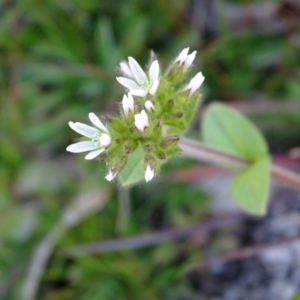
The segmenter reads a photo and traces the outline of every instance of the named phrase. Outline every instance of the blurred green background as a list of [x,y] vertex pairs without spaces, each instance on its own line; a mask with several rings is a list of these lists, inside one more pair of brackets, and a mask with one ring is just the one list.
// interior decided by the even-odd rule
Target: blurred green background
[[[185,266],[201,261],[202,254],[199,248],[188,241],[177,243],[167,243],[142,249],[72,257],[64,250],[85,243],[140,234],[172,227],[179,227],[200,221],[210,214],[208,195],[190,183],[172,183],[168,175],[175,170],[196,166],[193,161],[182,159],[170,162],[157,180],[147,184],[142,184],[127,191],[112,183],[104,182],[105,166],[95,161],[84,161],[83,156],[66,153],[65,149],[77,136],[67,125],[70,120],[86,123],[88,112],[95,112],[98,116],[118,113],[117,101],[121,100],[123,89],[115,80],[118,63],[132,55],[142,64],[146,63],[151,49],[156,52],[162,65],[167,65],[185,46],[198,51],[194,72],[201,70],[206,78],[202,90],[205,104],[216,100],[225,102],[238,108],[252,119],[264,133],[273,153],[283,153],[299,145],[300,111],[299,99],[300,91],[300,9],[297,1],[271,1],[139,0],[110,1],[98,0],[1,0],[0,5],[0,223],[0,299],[7,300],[22,299],[24,293],[23,286],[38,245],[54,232],[54,240],[38,286],[37,299],[54,300],[80,299],[84,300],[113,299],[196,299],[196,295],[183,272]],[[195,137],[199,136],[199,112],[195,124],[189,133]],[[73,214],[79,206],[81,213]]]

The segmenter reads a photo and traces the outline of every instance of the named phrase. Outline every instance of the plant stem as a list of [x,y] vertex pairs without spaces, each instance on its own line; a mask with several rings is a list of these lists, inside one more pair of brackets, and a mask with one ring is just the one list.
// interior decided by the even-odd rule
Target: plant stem
[[[186,138],[182,138],[179,144],[182,151],[185,156],[199,160],[205,162],[211,163],[219,166],[228,168],[236,170],[242,170],[250,164],[244,159],[221,151],[208,146],[200,142]],[[300,176],[293,172],[282,167],[272,164],[271,167],[271,176],[278,181],[287,185],[295,189],[300,190]]]

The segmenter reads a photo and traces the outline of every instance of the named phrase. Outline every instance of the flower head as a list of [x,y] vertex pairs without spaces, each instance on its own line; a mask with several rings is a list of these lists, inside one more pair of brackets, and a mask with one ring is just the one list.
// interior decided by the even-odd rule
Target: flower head
[[186,72],[192,64],[195,58],[197,52],[195,51],[190,54],[188,54],[189,50],[189,46],[188,48],[183,49],[175,60],[175,62],[179,64],[179,66],[183,66],[183,71]]
[[124,95],[122,101],[123,110],[125,115],[128,116],[129,110],[132,114],[134,111],[134,100],[131,94],[129,93],[128,92],[128,96]]
[[185,87],[183,90],[184,91],[189,91],[189,96],[192,96],[199,87],[200,87],[204,80],[205,79],[201,72],[200,72],[196,74]]
[[149,164],[148,164],[145,171],[145,181],[147,182],[152,180],[154,176],[154,171]]
[[141,113],[137,114],[136,113],[134,117],[135,119],[135,125],[139,131],[144,132],[145,128],[148,127],[149,127],[149,120],[146,112],[144,111],[146,110],[142,110]]
[[89,140],[81,141],[70,145],[65,149],[70,152],[77,153],[90,151],[85,157],[85,159],[89,160],[93,159],[105,151],[105,147],[111,144],[111,138],[107,129],[100,120],[94,113],[90,113],[89,116],[90,120],[95,127],[90,126],[79,122],[73,123],[75,122],[69,122],[69,126],[75,131],[87,138]]
[[135,59],[129,56],[128,62],[120,62],[120,69],[125,77],[117,77],[118,82],[124,86],[129,90],[132,95],[137,96],[144,97],[148,94],[154,95],[156,92],[159,85],[159,65],[157,60],[153,61],[149,69],[148,76],[146,74]]
[[[121,182],[126,185],[136,182],[144,177],[147,182],[153,179],[157,174],[161,166],[167,159],[180,153],[179,141],[192,119],[192,114],[196,111],[200,96],[197,91],[204,80],[202,73],[197,74],[188,82],[188,74],[196,55],[196,51],[189,53],[190,48],[185,48],[171,62],[164,72],[160,70],[160,65],[152,53],[150,57],[151,62],[144,71],[137,61],[131,57],[120,63],[119,68],[122,74],[116,80],[128,90],[120,102],[120,116],[109,116],[108,121],[109,127],[105,126],[95,114],[90,112],[89,116],[92,126],[76,122],[68,122],[71,128],[83,136],[78,142],[68,146],[66,150],[75,153],[88,152],[84,159],[93,159],[101,155],[107,166],[106,180],[111,181],[119,174]],[[128,174],[132,166],[132,162],[137,160],[143,162],[143,171],[139,174]]]

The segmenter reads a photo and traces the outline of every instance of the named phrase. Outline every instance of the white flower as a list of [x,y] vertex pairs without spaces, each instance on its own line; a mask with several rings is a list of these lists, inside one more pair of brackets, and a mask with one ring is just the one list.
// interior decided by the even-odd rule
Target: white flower
[[154,176],[154,171],[149,164],[148,164],[145,171],[145,178],[146,182],[148,182],[152,180]]
[[149,120],[147,115],[145,111],[146,110],[142,110],[140,114],[135,114],[134,119],[135,117],[135,125],[139,130],[143,132],[146,129],[144,128],[149,126]]
[[118,82],[124,86],[129,90],[132,95],[136,96],[145,97],[148,93],[154,95],[158,89],[159,83],[159,65],[157,60],[153,61],[150,67],[148,77],[135,59],[129,56],[128,62],[120,62],[120,68],[122,72],[125,77],[117,77]]
[[125,115],[128,116],[129,111],[133,113],[134,111],[134,100],[131,94],[129,92],[127,97],[125,94],[123,97],[122,103],[123,109]]
[[196,90],[200,87],[204,80],[204,77],[201,72],[200,72],[196,74],[186,86],[183,90],[184,91],[189,91],[189,96],[192,96]]
[[155,109],[154,105],[153,104],[150,100],[147,100],[144,105],[147,111],[150,112],[154,111]]
[[178,62],[179,64],[179,66],[183,66],[183,70],[185,73],[192,64],[195,58],[197,52],[195,51],[188,55],[189,50],[189,46],[188,48],[183,49],[175,60],[175,62]]
[[117,173],[112,170],[114,169],[109,169],[109,171],[105,178],[107,181],[112,181],[117,174]]
[[90,120],[95,127],[90,126],[79,122],[73,123],[75,122],[69,122],[69,126],[75,131],[89,139],[90,140],[78,142],[70,145],[66,148],[67,151],[75,153],[85,152],[90,151],[85,157],[85,159],[89,160],[93,159],[105,151],[105,147],[111,144],[111,138],[109,134],[108,135],[108,130],[94,113],[90,113],[89,116]]

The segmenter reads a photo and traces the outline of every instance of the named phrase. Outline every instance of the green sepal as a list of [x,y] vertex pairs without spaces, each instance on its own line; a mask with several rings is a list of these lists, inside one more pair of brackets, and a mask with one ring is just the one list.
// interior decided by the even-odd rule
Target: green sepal
[[197,91],[192,97],[185,107],[184,106],[185,110],[184,119],[186,123],[186,124],[190,124],[194,116],[199,105],[199,103],[201,99],[200,97],[201,97]]

